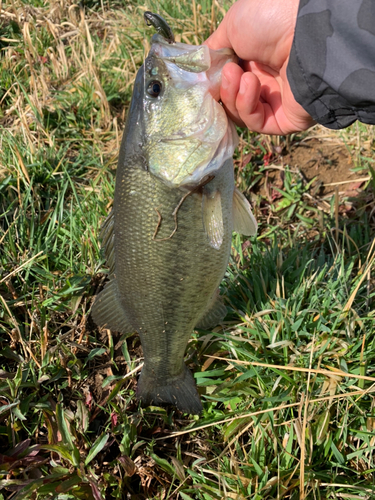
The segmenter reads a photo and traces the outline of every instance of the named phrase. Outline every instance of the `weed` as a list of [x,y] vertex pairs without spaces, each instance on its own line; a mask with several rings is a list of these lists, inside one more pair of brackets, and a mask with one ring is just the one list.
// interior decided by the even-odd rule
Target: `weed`
[[[189,417],[171,408],[140,408],[135,397],[136,377],[143,365],[139,339],[98,330],[89,316],[93,298],[103,286],[107,272],[100,250],[99,231],[113,201],[114,173],[122,131],[137,70],[147,52],[149,36],[141,16],[146,9],[160,12],[174,28],[177,40],[199,44],[211,33],[229,5],[215,2],[105,2],[49,2],[16,0],[1,7],[0,43],[0,498],[20,499],[189,499],[374,498],[374,366],[373,209],[374,205],[373,128],[358,124],[334,135],[316,128],[302,136],[271,138],[242,131],[235,160],[237,184],[252,201],[260,228],[258,237],[246,239],[234,234],[232,257],[220,289],[229,308],[225,323],[211,331],[197,331],[188,346],[187,354],[205,407],[202,416]],[[285,160],[290,151],[315,138],[345,147],[353,169],[364,179],[357,197],[337,190],[324,193],[313,175],[307,179],[301,166]]]

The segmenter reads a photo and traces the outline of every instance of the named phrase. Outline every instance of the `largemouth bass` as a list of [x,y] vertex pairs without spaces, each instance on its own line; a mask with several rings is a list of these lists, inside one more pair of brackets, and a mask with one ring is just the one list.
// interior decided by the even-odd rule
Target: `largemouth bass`
[[161,17],[147,12],[144,18],[159,31],[153,36],[150,52],[137,75],[119,156],[113,210],[102,228],[102,241],[110,271],[110,280],[95,301],[92,313],[97,324],[122,333],[139,332],[144,355],[144,365],[137,385],[137,397],[144,404],[170,404],[187,413],[201,413],[202,405],[192,376],[184,361],[186,346],[195,327],[208,328],[217,324],[225,317],[226,309],[218,295],[218,288],[226,270],[230,254],[232,230],[248,235],[255,234],[257,227],[248,202],[234,187],[233,156],[237,135],[223,108],[214,98],[219,93],[221,69],[225,63],[234,59],[234,53],[228,49],[214,51],[205,46],[193,46],[175,42],[171,29]]

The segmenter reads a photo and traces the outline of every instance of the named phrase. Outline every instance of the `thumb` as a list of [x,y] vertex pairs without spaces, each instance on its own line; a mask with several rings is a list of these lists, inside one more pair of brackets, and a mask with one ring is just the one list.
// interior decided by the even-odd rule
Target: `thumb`
[[233,48],[231,43],[227,35],[227,16],[225,16],[223,20],[218,27],[212,34],[204,43],[206,45],[213,50],[217,50],[223,48]]

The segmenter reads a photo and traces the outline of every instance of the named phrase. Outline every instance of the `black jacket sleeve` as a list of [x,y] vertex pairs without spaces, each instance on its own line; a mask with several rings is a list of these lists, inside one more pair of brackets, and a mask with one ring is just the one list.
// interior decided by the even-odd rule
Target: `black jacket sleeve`
[[375,0],[300,0],[294,39],[287,71],[288,79],[295,98],[317,122],[329,128],[338,129],[346,127],[356,120],[370,124],[375,124]]

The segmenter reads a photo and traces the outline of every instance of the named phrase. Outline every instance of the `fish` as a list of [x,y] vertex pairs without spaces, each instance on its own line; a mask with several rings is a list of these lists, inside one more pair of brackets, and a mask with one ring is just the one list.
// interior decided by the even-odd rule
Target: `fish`
[[137,74],[119,153],[113,208],[101,229],[101,238],[109,271],[109,281],[95,299],[92,309],[92,316],[97,325],[126,334],[139,333],[145,361],[137,385],[137,397],[142,406],[169,404],[187,414],[201,414],[202,405],[193,376],[184,361],[186,347],[195,328],[208,329],[222,322],[227,312],[219,293],[219,285],[226,271],[230,255],[232,231],[254,236],[258,228],[248,201],[234,185],[233,155],[238,139],[235,127],[218,101],[222,67],[237,58],[230,49],[212,50],[205,45],[195,46],[175,41],[172,30],[163,18],[157,14],[146,12],[144,20],[158,32],[152,36],[150,51]]

